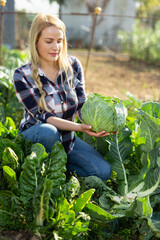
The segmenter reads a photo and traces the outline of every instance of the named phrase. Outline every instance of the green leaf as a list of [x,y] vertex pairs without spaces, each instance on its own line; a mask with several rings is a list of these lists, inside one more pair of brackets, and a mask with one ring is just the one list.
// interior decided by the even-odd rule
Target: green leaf
[[[160,119],[160,104],[157,102],[150,102],[152,101],[148,102],[143,103],[143,104],[141,108],[142,111],[146,112],[151,116],[155,118],[156,118]],[[160,125],[160,121],[159,119],[159,123]]]
[[17,144],[12,142],[11,140],[6,138],[2,138],[1,140],[0,138],[0,147],[1,145],[0,150],[0,160],[2,159],[3,153],[6,147],[10,147],[15,153],[18,157],[20,163],[21,163],[23,162],[24,154],[22,150]]
[[8,130],[13,131],[11,130],[16,130],[16,127],[14,121],[13,122],[12,118],[8,117],[6,117],[6,121],[5,121],[4,125]]
[[74,225],[72,232],[73,235],[77,235],[78,233],[87,232],[88,230],[90,219],[89,215],[85,214],[86,213],[81,212],[78,216]]
[[67,160],[67,156],[64,149],[63,145],[58,141],[54,144],[54,145],[52,149],[51,156],[51,158],[54,158],[54,163],[58,163],[60,160],[60,158],[62,162],[65,163],[66,163]]
[[72,236],[72,230],[74,225],[75,219],[75,212],[73,210],[69,210],[67,211],[62,213],[60,219],[59,218],[59,223],[61,226],[61,234],[65,236],[70,235],[68,236]]
[[7,166],[11,167],[14,171],[15,170],[17,169],[19,164],[18,160],[18,156],[16,154],[10,147],[6,147],[3,153],[2,160],[2,166]]
[[47,168],[46,166],[47,171],[46,176],[47,174],[47,178],[53,181],[53,188],[54,188],[64,183],[66,179],[66,174],[65,176],[66,168],[67,156],[63,146],[58,140],[54,145],[52,149],[52,151],[49,159],[47,162]]
[[154,169],[153,169],[148,172],[144,181],[144,185],[142,189],[138,192],[138,194],[140,197],[144,197],[149,195],[155,191],[158,187],[160,182],[160,168],[158,167]]
[[4,126],[6,129],[6,131],[7,135],[11,137],[11,138],[15,138],[16,137],[18,133],[18,128],[17,130],[14,122],[12,119],[13,118],[7,117],[6,118],[6,122],[5,120]]
[[140,126],[141,130],[141,137],[145,137],[145,143],[141,145],[141,150],[145,152],[148,152],[154,148],[155,148],[155,144],[158,138],[157,133],[157,131],[156,131],[150,126],[148,122],[151,121],[147,118],[143,119],[142,119]]
[[34,210],[36,217],[36,226],[43,226],[43,223],[46,218],[48,222],[49,220],[49,202],[51,195],[53,183],[51,180],[46,179],[43,184],[43,188],[40,184],[36,189],[33,198],[33,202]]
[[41,165],[35,152],[32,152],[25,160],[25,161],[22,166],[23,171],[21,172],[20,179],[20,191],[21,195],[20,197],[23,202],[26,203],[31,199],[33,198],[35,190],[38,186],[38,185],[42,183],[42,176],[41,171],[42,165]]
[[112,136],[107,139],[110,145],[110,149],[106,156],[107,156],[107,160],[111,165],[111,169],[117,173],[118,182],[119,184],[118,188],[119,192],[122,196],[126,195],[128,191],[128,183],[126,174],[126,170],[125,170],[123,161],[129,156],[132,151],[132,144],[129,136],[130,136],[131,133],[129,129],[128,128],[124,128],[123,131],[118,134]]
[[13,218],[17,218],[19,216],[16,216],[16,214],[8,212],[8,211],[0,209],[0,225],[3,229],[4,226],[4,228],[8,228],[11,224],[12,221],[13,223]]
[[75,216],[76,216],[74,211],[69,209],[70,207],[69,203],[68,203],[67,199],[62,196],[62,197],[58,203],[57,203],[58,205],[56,213],[57,213],[56,215],[55,226],[55,230],[58,230],[60,236],[64,236],[64,239],[70,239],[72,236],[72,232],[75,221]]
[[0,123],[0,136],[4,136],[3,135],[6,131],[6,129],[2,123],[1,121]]
[[139,113],[140,113],[141,117],[140,130],[141,128],[141,137],[145,138],[146,139],[145,143],[141,145],[141,150],[145,152],[149,152],[151,150],[156,147],[156,142],[159,140],[160,136],[160,121],[158,122],[156,121],[160,119],[158,119],[153,117],[146,112],[145,112],[141,110]]
[[25,142],[24,148],[24,152],[25,156],[29,156],[27,155],[31,154],[31,149],[33,144],[30,140],[26,139]]
[[148,158],[147,156],[148,164],[146,161],[146,166],[143,167],[139,175],[139,177],[137,177],[137,181],[135,180],[134,188],[132,188],[131,192],[136,193],[140,196],[143,197],[147,196],[154,192],[158,186],[160,182],[160,167],[158,167],[157,162],[157,160],[159,156],[159,148],[153,148],[147,155],[150,157]]
[[22,134],[18,134],[14,140],[14,143],[20,146],[20,147],[24,152],[25,139],[23,134],[21,133]]
[[95,191],[95,189],[91,189],[83,193],[77,198],[73,204],[73,207],[74,211],[79,212],[81,212],[85,206],[87,202],[89,202],[92,196]]
[[117,218],[117,217],[112,215],[104,210],[98,206],[94,204],[89,202],[89,203],[86,204],[85,208],[85,212],[87,212],[91,218],[101,221],[109,221]]
[[4,210],[7,210],[11,208],[12,202],[13,193],[11,191],[7,190],[2,190],[4,191],[0,191],[0,206],[1,206],[0,208]]
[[65,183],[62,187],[62,192],[63,190],[64,195],[67,199],[74,198],[79,192],[80,188],[80,184],[77,178],[73,176],[72,176],[69,181],[70,182]]
[[64,197],[62,197],[58,203],[59,205],[58,204],[58,208],[60,212],[60,213],[64,213],[68,211],[70,207],[70,205],[66,198]]
[[138,172],[133,178],[132,176],[131,182],[129,186],[129,192],[136,192],[136,193],[140,191],[143,187],[145,183],[144,184],[144,180],[146,176],[146,175],[149,170],[150,165],[149,154],[147,154],[143,152],[141,156],[141,162],[144,162],[144,165],[140,171],[141,172]]
[[152,216],[148,221],[149,226],[150,226],[153,231],[159,233],[158,235],[157,233],[157,237],[160,237],[160,213],[158,212],[154,212]]
[[3,174],[5,178],[6,178],[8,183],[9,183],[9,187],[12,188],[10,189],[14,191],[15,189],[18,190],[18,184],[16,174],[14,171],[14,170],[7,166],[3,166]]
[[13,201],[14,195],[11,191],[5,190],[4,191],[0,191],[0,224],[1,228],[5,227],[6,228],[10,228],[12,225],[12,228],[16,226],[14,224],[16,220],[17,218],[18,220],[18,216],[14,210],[14,205]]
[[160,168],[160,155],[157,159],[157,164]]
[[152,215],[153,210],[150,203],[149,196],[145,196],[147,197],[139,197],[136,199],[135,200],[131,205],[126,211],[126,216],[137,218],[137,217],[141,218],[145,218],[147,219],[151,217]]
[[31,148],[31,152],[34,152],[35,153],[37,157],[39,162],[41,163],[42,161],[48,157],[48,155],[45,150],[45,148],[42,144],[38,143],[34,144],[33,144]]

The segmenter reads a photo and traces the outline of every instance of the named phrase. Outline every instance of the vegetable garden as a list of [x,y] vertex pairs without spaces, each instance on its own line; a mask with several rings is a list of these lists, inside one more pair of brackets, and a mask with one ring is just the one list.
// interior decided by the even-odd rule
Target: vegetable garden
[[129,94],[121,101],[127,109],[128,113],[125,126],[117,135],[111,135],[104,138],[96,138],[90,137],[81,133],[77,133],[78,136],[93,146],[110,162],[112,169],[112,175],[110,180],[104,182],[97,177],[93,176],[85,178],[80,178],[75,175],[68,175],[66,172],[66,155],[62,145],[58,142],[54,145],[50,157],[46,152],[44,148],[41,144],[33,144],[29,140],[24,140],[23,135],[17,135],[18,131],[18,124],[21,118],[22,113],[22,109],[15,96],[12,81],[12,76],[14,68],[22,63],[26,59],[26,55],[16,50],[8,51],[5,47],[3,50],[6,56],[5,63],[5,67],[1,67],[0,110],[0,222],[1,229],[0,234],[0,239],[6,239],[3,234],[5,230],[12,231],[26,231],[40,239],[49,240],[67,240],[72,239],[93,240],[117,239],[121,240],[132,239],[155,240],[160,238],[160,154],[159,150],[160,146],[160,103],[153,101],[142,101]]
[[23,135],[17,135],[17,129],[12,119],[7,117],[5,123],[0,125],[1,133],[0,144],[1,148],[0,153],[1,164],[0,219],[0,224],[3,229],[27,229],[43,239],[88,239],[108,239],[113,239],[114,235],[121,235],[124,229],[128,231],[128,239],[137,239],[140,235],[142,239],[158,239],[160,236],[160,215],[159,211],[160,195],[160,190],[159,186],[160,178],[160,159],[159,154],[160,122],[159,118],[160,112],[160,104],[155,102],[148,102],[141,105],[138,112],[131,99],[122,102],[128,107],[128,114],[126,126],[116,135],[109,136],[102,139],[96,139],[83,135],[79,135],[105,156],[112,166],[112,178],[105,183],[97,177],[92,176],[85,178],[79,178],[75,176],[66,176],[66,154],[61,144],[57,142],[53,147],[50,158],[41,144],[32,144],[29,140],[24,140]]

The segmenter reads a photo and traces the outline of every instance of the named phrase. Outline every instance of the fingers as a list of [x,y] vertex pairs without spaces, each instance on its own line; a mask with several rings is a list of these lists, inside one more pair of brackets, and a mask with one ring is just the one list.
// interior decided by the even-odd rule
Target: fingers
[[103,131],[100,132],[100,133],[106,136],[107,136],[111,134],[118,134],[118,131],[113,132],[111,133]]
[[111,134],[107,132],[107,133],[104,131],[102,131],[96,134],[98,135],[96,136],[100,137],[104,137],[109,135]]
[[118,134],[118,131],[110,133],[104,133],[103,136],[107,136],[111,134]]
[[85,133],[91,136],[96,137],[104,137],[110,135],[110,133],[105,133],[107,132],[103,131],[97,133],[91,130],[86,130]]
[[81,124],[82,130],[82,131],[91,136],[98,137],[103,137],[107,136],[111,134],[118,134],[118,131],[116,131],[112,133],[107,132],[103,131],[97,132],[99,133],[92,131],[92,126],[84,124]]
[[118,131],[114,131],[116,132],[113,132],[113,134],[118,134]]

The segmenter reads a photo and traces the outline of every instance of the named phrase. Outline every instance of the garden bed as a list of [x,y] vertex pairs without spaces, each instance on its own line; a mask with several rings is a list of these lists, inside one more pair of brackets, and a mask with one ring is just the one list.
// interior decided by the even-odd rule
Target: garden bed
[[[86,92],[90,93],[94,92],[99,93],[105,96],[115,96],[125,100],[126,96],[125,91],[128,91],[139,98],[145,101],[154,99],[159,100],[160,92],[160,68],[152,65],[149,65],[139,61],[134,61],[120,55],[111,56],[107,54],[94,53],[90,55],[90,57],[86,75]],[[81,61],[85,71],[85,66],[87,57],[87,53],[83,52],[75,51],[71,51],[71,54],[75,55]]]

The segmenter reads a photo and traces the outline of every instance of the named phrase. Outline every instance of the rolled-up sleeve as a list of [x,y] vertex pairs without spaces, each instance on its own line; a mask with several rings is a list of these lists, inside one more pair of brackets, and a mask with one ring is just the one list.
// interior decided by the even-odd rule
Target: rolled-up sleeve
[[19,69],[16,69],[13,76],[13,81],[16,94],[16,95],[18,99],[23,105],[24,107],[32,117],[39,120],[43,122],[46,122],[47,118],[49,118],[50,116],[54,116],[56,115],[52,112],[50,113],[43,111],[44,112],[39,112],[38,103],[41,95],[40,95],[39,91],[35,85],[33,86],[31,82],[28,80],[27,79],[23,72]]

